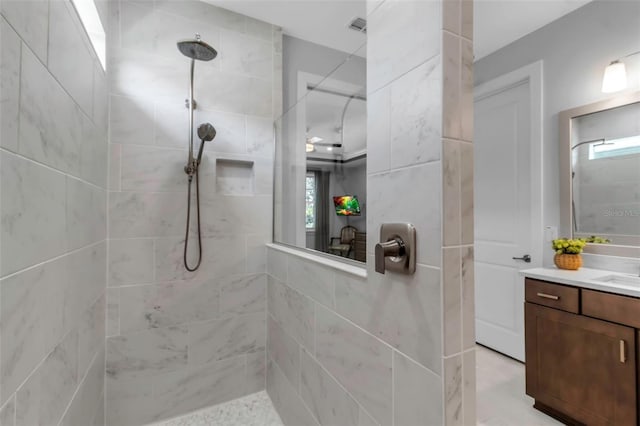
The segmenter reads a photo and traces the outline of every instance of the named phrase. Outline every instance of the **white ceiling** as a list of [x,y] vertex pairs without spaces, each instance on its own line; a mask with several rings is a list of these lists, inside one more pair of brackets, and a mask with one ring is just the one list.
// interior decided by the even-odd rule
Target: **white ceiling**
[[[350,100],[345,96],[326,93],[321,91],[310,91],[305,99],[306,107],[307,137],[317,137],[322,138],[322,143],[345,143],[341,148],[333,148],[328,150],[326,146],[316,145],[316,152],[347,156],[362,152],[366,149],[366,129],[367,125],[366,102],[356,98]],[[342,114],[345,107],[344,128],[344,140],[342,136]]]
[[[289,35],[346,52],[352,53],[367,41],[364,35],[346,28],[352,18],[366,16],[366,0],[204,0],[224,8],[280,26]],[[476,60],[483,57],[532,32],[591,1],[589,0],[474,0],[474,51]],[[362,49],[358,52],[358,56],[366,56],[366,52]]]
[[366,0],[203,0],[215,5],[282,27],[285,34],[352,54],[359,49],[358,56],[366,56],[366,35],[347,28],[352,19],[356,17],[366,18]]

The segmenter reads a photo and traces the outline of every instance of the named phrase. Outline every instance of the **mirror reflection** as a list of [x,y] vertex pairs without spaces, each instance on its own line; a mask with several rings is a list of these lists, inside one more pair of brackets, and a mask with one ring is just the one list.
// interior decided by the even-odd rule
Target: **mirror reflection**
[[325,253],[345,259],[366,262],[367,210],[366,177],[366,132],[367,128],[366,99],[366,37],[363,32],[361,48],[349,53],[286,36],[283,43],[284,83],[284,114],[276,122],[276,186],[275,190],[274,241]]
[[573,118],[571,124],[572,194],[573,236],[582,237],[594,235],[607,237],[615,244],[629,244],[630,238],[640,236],[640,103],[633,103],[619,107],[605,110]]

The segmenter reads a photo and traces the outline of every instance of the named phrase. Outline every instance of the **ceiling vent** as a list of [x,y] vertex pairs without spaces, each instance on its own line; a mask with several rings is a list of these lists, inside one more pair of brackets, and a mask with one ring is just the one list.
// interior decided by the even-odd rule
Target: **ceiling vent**
[[353,19],[352,19],[348,26],[349,29],[357,31],[362,33],[366,33],[366,28],[367,22],[366,20],[362,18],[357,17]]

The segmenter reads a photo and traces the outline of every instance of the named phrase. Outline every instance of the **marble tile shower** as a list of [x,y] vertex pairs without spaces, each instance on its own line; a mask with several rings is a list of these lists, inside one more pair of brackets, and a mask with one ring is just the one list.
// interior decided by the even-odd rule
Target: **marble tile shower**
[[[197,1],[157,1],[151,2],[111,2],[110,22],[113,36],[109,39],[110,81],[110,102],[109,253],[107,307],[106,396],[108,425],[136,425],[160,421],[265,389],[266,305],[266,243],[271,240],[273,144],[272,122],[281,110],[281,30],[271,25]],[[176,41],[193,38],[196,32],[219,52],[216,60],[195,63],[194,99],[198,102],[193,123],[211,122],[217,131],[216,139],[207,143],[200,171],[203,259],[200,269],[193,273],[185,270],[182,259],[186,218],[187,178],[183,170],[188,151],[188,111],[185,107],[189,84],[189,60],[176,49]],[[191,264],[197,248],[195,237],[190,237]]]
[[[107,126],[107,104],[106,75],[92,49],[75,11],[69,2],[40,0],[26,1],[2,1],[0,12],[1,51],[0,66],[1,117],[0,160],[0,211],[2,227],[0,242],[0,424],[7,426],[59,424],[68,425],[104,425],[104,391],[106,274]],[[101,3],[100,12],[105,17],[106,11]]]
[[[273,120],[282,113],[282,32],[275,26],[194,0],[97,0],[107,34],[109,72],[102,71],[69,0],[3,0],[0,12],[1,125],[0,154],[2,235],[0,265],[0,425],[139,425],[165,421],[196,411],[195,417],[242,420],[241,411],[257,407],[266,424],[281,422],[269,409],[265,388],[285,425],[364,425],[469,424],[474,422],[473,259],[471,106],[471,1],[463,0],[423,2],[369,1],[368,84],[369,229],[377,230],[381,222],[412,221],[419,230],[418,266],[415,277],[381,276],[372,271],[373,244],[368,247],[368,279],[329,268],[264,245],[271,241],[273,194]],[[206,147],[201,173],[204,261],[197,273],[186,272],[182,260],[186,211],[187,98],[189,62],[178,51],[174,43],[198,33],[220,52],[216,61],[196,64],[196,125],[209,120],[219,133]],[[391,215],[391,198],[412,198],[418,207]],[[232,400],[233,411],[201,409]]]

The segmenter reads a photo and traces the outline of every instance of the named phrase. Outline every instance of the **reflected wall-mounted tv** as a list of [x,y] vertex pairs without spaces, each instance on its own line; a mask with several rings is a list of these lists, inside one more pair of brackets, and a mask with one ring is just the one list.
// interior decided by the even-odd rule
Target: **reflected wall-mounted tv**
[[360,205],[358,200],[356,196],[348,195],[344,195],[340,196],[334,196],[333,199],[335,207],[336,213],[339,216],[358,216],[361,214]]

